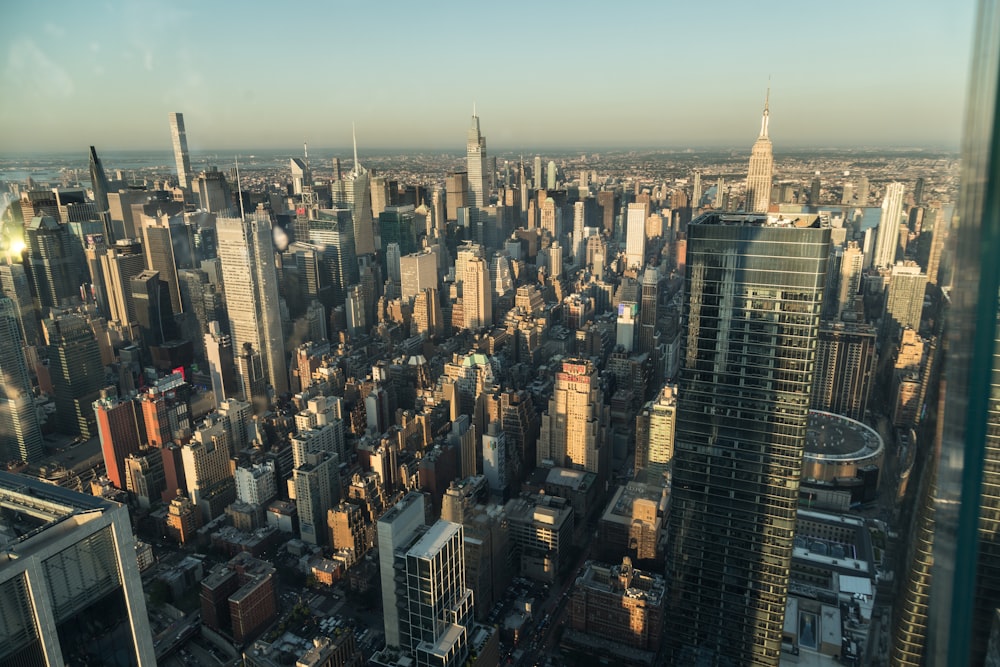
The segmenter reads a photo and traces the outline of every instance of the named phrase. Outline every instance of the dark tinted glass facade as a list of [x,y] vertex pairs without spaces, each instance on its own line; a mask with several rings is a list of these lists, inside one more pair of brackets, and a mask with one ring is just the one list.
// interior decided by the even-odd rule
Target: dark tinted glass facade
[[779,660],[800,477],[830,238],[829,229],[766,225],[765,217],[707,214],[688,225],[685,312],[687,331],[682,350],[670,533],[668,637],[674,664],[739,665],[777,665]]

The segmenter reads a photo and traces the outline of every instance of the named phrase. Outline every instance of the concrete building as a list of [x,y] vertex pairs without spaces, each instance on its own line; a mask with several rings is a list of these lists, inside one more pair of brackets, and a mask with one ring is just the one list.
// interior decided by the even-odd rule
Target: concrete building
[[602,481],[610,472],[610,448],[605,438],[609,419],[608,409],[603,403],[603,392],[600,386],[596,367],[588,360],[571,359],[563,362],[560,371],[556,374],[555,387],[547,411],[543,414],[537,452],[537,465],[573,468],[596,473]]
[[604,560],[613,561],[627,555],[633,562],[662,563],[666,538],[665,528],[668,511],[669,490],[660,484],[632,481],[618,488],[598,522],[598,552]]
[[510,539],[518,555],[521,575],[541,581],[553,582],[571,544],[574,521],[574,510],[565,499],[552,496],[533,496],[528,498],[517,498],[509,501],[505,507],[510,529]]
[[[666,584],[662,575],[635,569],[627,556],[620,564],[610,566],[589,562],[573,586],[569,608],[570,643],[574,643],[579,634],[602,638],[656,656],[660,648],[664,629]],[[630,662],[627,652],[625,662]]]

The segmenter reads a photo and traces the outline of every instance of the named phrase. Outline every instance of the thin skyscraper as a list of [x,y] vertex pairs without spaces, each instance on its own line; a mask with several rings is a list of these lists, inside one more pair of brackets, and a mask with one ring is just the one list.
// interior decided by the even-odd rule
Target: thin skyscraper
[[178,175],[178,181],[181,188],[188,191],[190,185],[191,167],[186,136],[183,114],[176,112],[170,112],[169,117],[173,149]]
[[98,216],[104,226],[105,242],[110,245],[114,243],[114,237],[112,229],[108,196],[110,187],[104,168],[94,146],[90,146],[90,174]]
[[899,225],[902,212],[904,188],[903,183],[893,182],[887,186],[882,205],[882,211],[877,234],[875,254],[873,260],[873,265],[877,268],[892,267],[895,263],[899,238]]
[[467,170],[470,196],[469,200],[471,205],[483,209],[489,202],[489,194],[486,143],[485,137],[481,135],[479,122],[479,118],[474,107],[471,126],[468,133],[467,152]]

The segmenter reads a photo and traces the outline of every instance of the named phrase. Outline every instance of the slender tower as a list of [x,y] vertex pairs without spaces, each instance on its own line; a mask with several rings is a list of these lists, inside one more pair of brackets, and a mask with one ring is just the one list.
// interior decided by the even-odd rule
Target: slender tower
[[486,141],[480,132],[479,119],[474,106],[471,126],[468,133],[467,154],[467,170],[470,196],[469,200],[472,205],[478,208],[483,208],[488,204],[489,190],[487,183],[487,162]]
[[90,171],[92,186],[99,217],[104,226],[105,242],[108,246],[114,243],[114,237],[111,222],[108,195],[110,187],[104,168],[94,146],[90,146]]
[[176,112],[171,112],[169,116],[173,148],[177,168],[179,185],[183,190],[188,190],[190,186],[189,180],[191,173],[191,167],[184,123],[183,114]]
[[769,89],[768,87],[762,118],[760,134],[752,148],[747,181],[745,207],[748,213],[766,213],[768,208],[772,181],[773,163],[772,143],[768,135],[769,111]]

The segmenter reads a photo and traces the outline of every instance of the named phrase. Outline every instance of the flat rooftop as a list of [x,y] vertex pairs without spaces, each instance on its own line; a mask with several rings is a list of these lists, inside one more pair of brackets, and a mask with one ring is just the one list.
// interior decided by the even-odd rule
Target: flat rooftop
[[827,460],[866,458],[876,454],[884,449],[884,443],[877,432],[861,422],[836,414],[811,409],[808,414],[805,456],[809,458]]
[[65,522],[77,526],[87,522],[89,516],[99,516],[105,512],[120,507],[117,503],[98,497],[79,493],[23,475],[0,472],[0,551],[15,548],[24,556],[24,544],[30,540],[36,539],[45,531],[54,529],[56,525]]
[[619,487],[602,516],[602,520],[630,524],[632,520],[634,503],[638,500],[646,500],[656,503],[659,511],[665,511],[665,502],[661,504],[665,499],[663,486],[634,481],[630,482]]
[[420,558],[433,558],[461,529],[461,525],[443,520],[439,520],[411,547],[407,554]]

